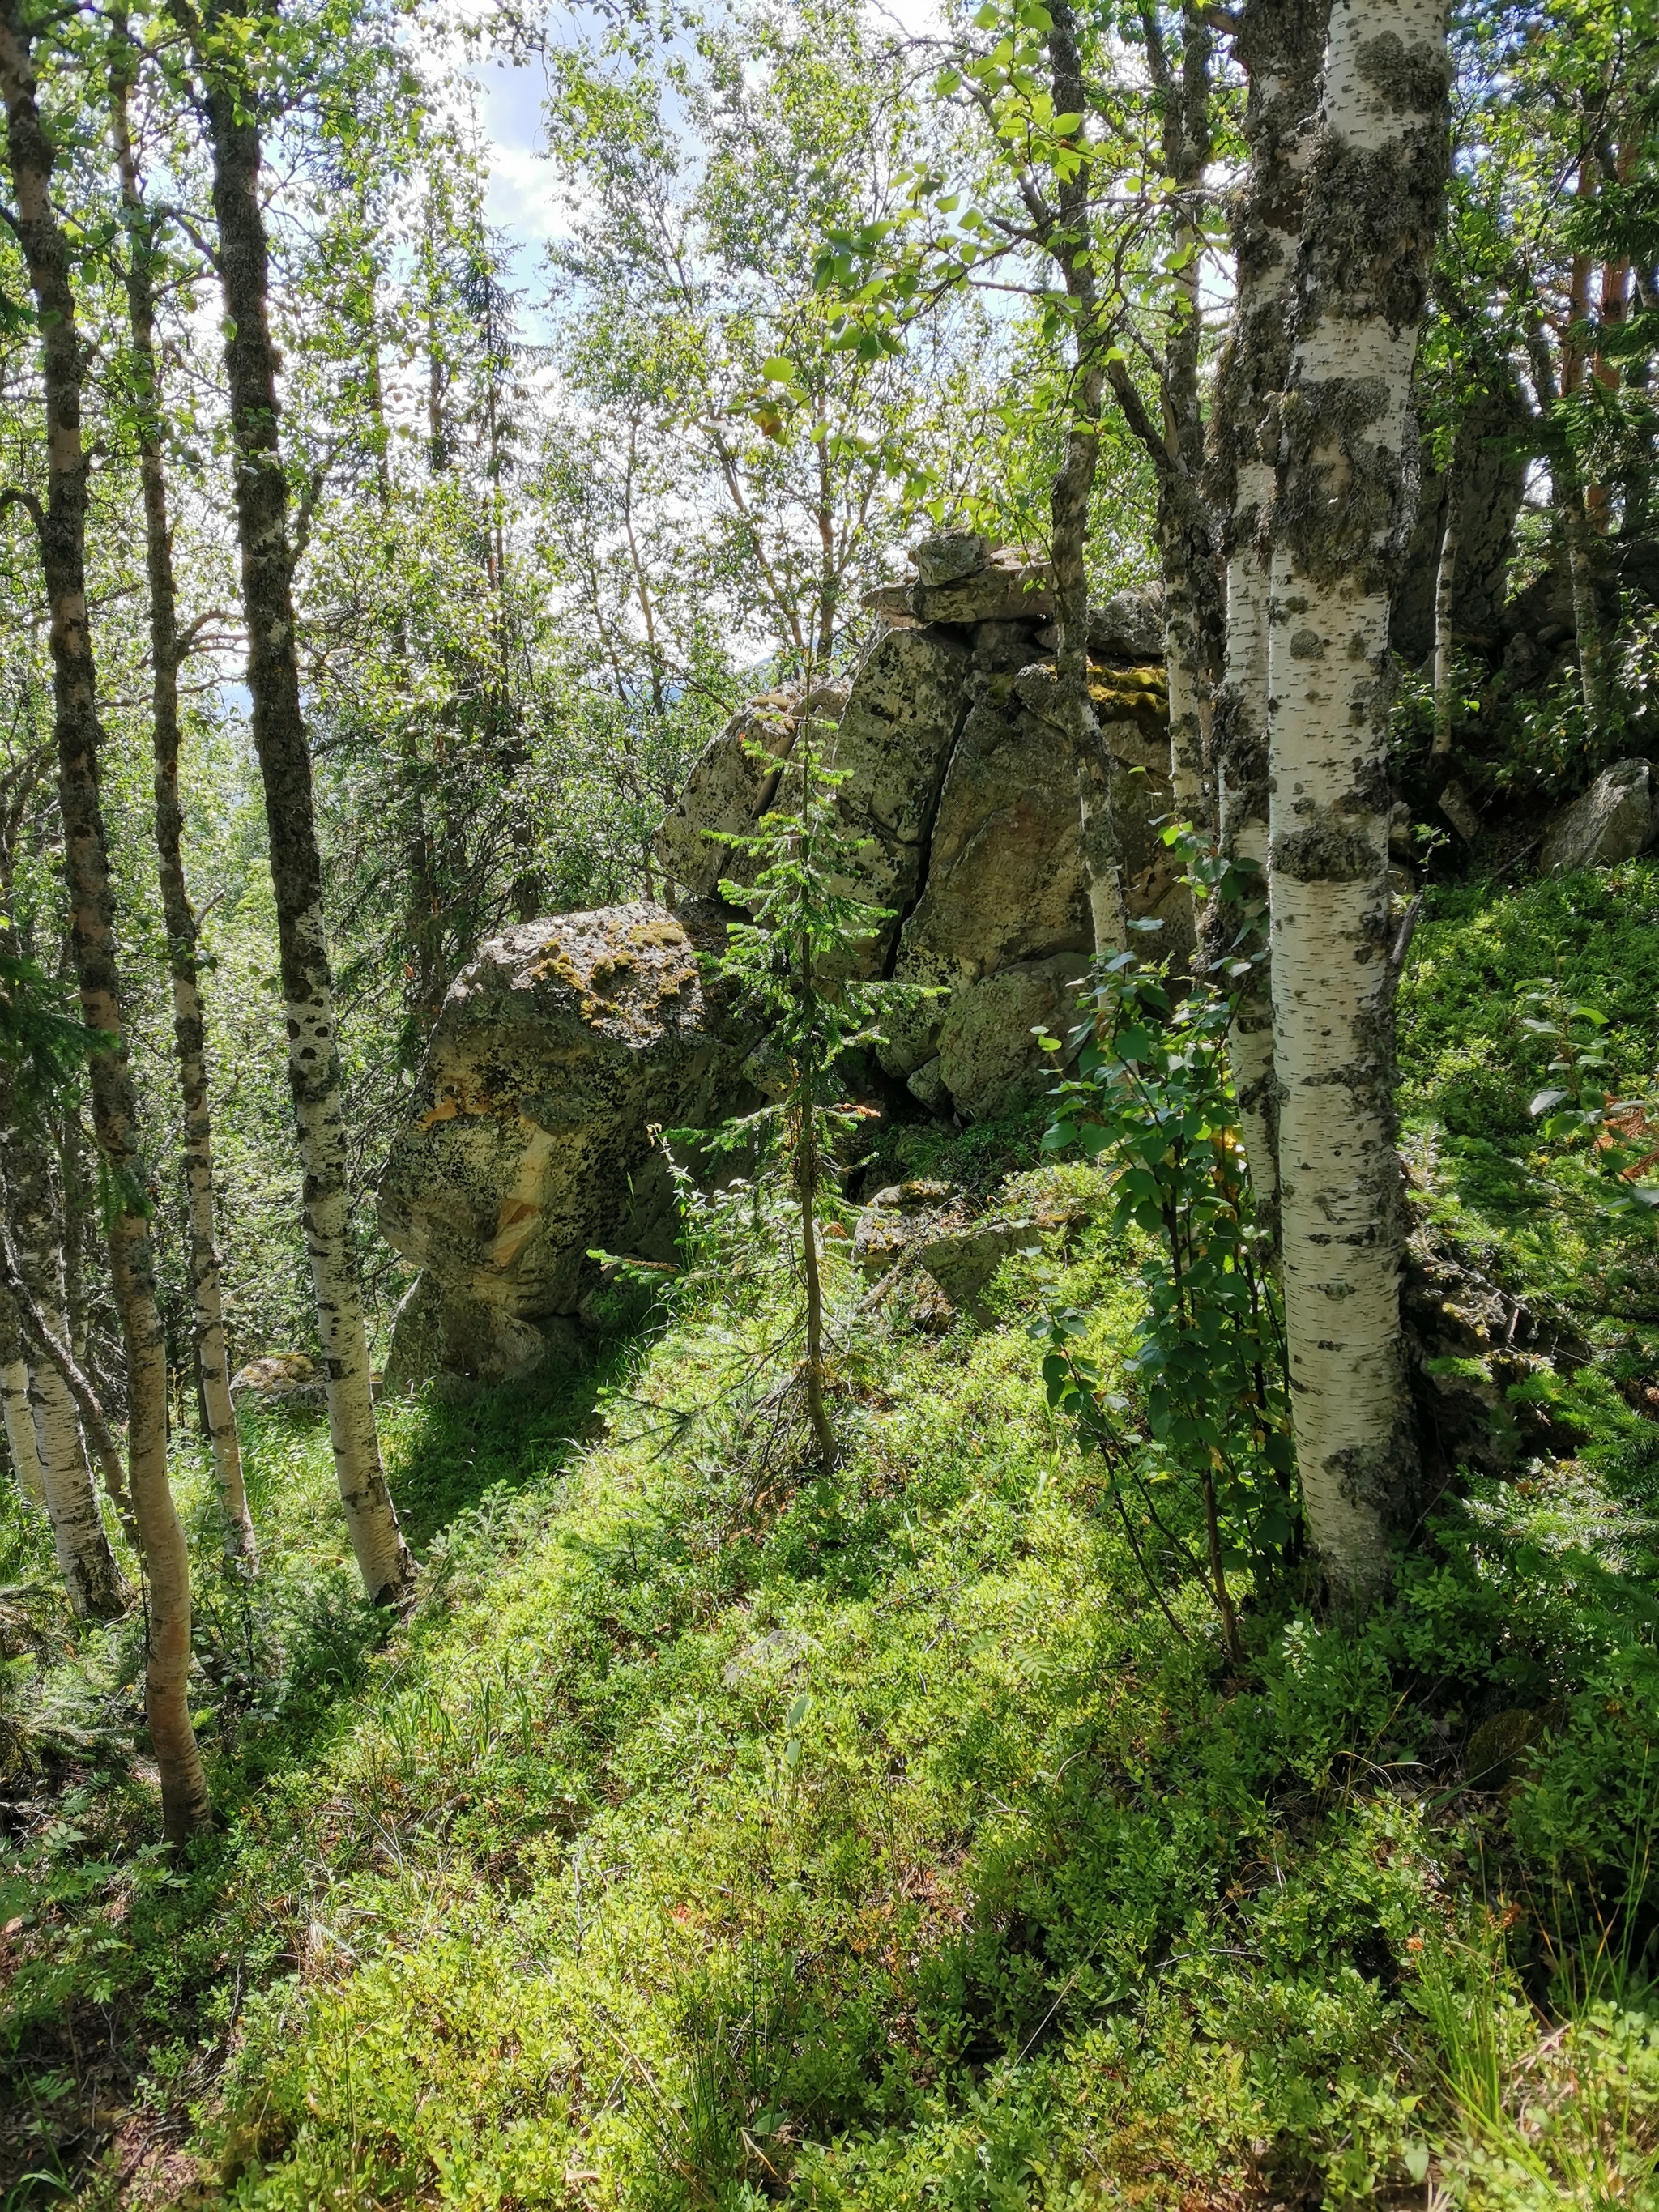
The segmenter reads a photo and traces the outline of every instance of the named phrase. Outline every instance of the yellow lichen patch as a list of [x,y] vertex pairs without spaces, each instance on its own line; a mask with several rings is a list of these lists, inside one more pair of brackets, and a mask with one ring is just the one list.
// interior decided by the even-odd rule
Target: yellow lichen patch
[[641,949],[653,946],[672,946],[683,945],[686,942],[684,931],[678,923],[665,920],[650,921],[635,926],[629,933],[628,943]]
[[1090,692],[1097,709],[1119,716],[1146,714],[1164,718],[1169,710],[1166,672],[1161,668],[1148,666],[1091,673]]
[[584,978],[567,951],[562,947],[556,951],[551,951],[537,963],[532,973],[536,981],[556,979],[578,990],[584,988]]

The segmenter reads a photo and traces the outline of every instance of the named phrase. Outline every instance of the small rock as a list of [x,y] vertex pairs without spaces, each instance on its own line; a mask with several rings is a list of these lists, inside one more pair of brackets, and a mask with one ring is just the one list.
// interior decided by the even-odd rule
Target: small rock
[[946,1180],[916,1177],[885,1188],[873,1195],[870,1202],[872,1206],[908,1210],[944,1203],[956,1194],[956,1187]]
[[1545,837],[1540,863],[1542,873],[1554,874],[1591,866],[1608,866],[1644,852],[1654,840],[1656,823],[1651,763],[1645,759],[1632,758],[1614,763],[1598,777],[1588,792],[1555,817]]
[[941,1114],[948,1111],[951,1104],[950,1089],[945,1079],[941,1057],[937,1054],[907,1077],[907,1089],[930,1113]]
[[1480,818],[1461,783],[1453,781],[1443,788],[1438,802],[1441,811],[1464,842],[1472,842],[1479,836],[1480,829]]
[[977,533],[957,531],[927,539],[917,545],[911,556],[922,586],[940,586],[953,584],[979,574],[989,566],[991,559],[990,542]]
[[937,1220],[955,1195],[954,1187],[947,1182],[927,1178],[913,1178],[877,1192],[861,1212],[854,1228],[854,1261],[871,1280],[885,1273]]
[[917,1244],[915,1257],[957,1309],[973,1309],[1003,1262],[1012,1254],[1036,1248],[1041,1238],[1037,1222],[1028,1219],[982,1221]]
[[1161,659],[1164,651],[1164,624],[1162,586],[1151,586],[1113,594],[1101,607],[1090,609],[1088,645],[1091,658],[1115,662],[1149,662]]
[[1464,1763],[1466,1780],[1474,1788],[1492,1790],[1502,1789],[1522,1771],[1527,1751],[1543,1731],[1539,1717],[1529,1711],[1517,1708],[1502,1711],[1480,1724],[1471,1734],[1466,1750]]
[[287,1353],[264,1356],[246,1363],[232,1378],[229,1388],[234,1403],[239,1406],[251,1402],[263,1410],[317,1413],[327,1408],[325,1380],[313,1362],[306,1354]]
[[[1087,647],[1091,660],[1107,663],[1151,662],[1162,659],[1164,651],[1163,597],[1161,586],[1154,586],[1115,593],[1101,606],[1090,609]],[[1058,643],[1058,629],[1052,625],[1041,633],[1039,642],[1052,651]]]
[[850,685],[840,683],[830,683],[817,686],[809,691],[802,702],[802,713],[831,724],[838,723],[850,695]]

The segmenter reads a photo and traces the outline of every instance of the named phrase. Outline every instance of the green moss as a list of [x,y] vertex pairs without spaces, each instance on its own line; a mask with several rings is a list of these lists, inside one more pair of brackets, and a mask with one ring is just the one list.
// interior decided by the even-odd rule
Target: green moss
[[[1149,1595],[1101,1463],[1084,1461],[1047,1411],[1030,1325],[1048,1297],[1095,1314],[1094,1350],[1109,1366],[1135,1322],[1125,1255],[1093,1231],[1068,1254],[1058,1232],[997,1278],[989,1325],[963,1320],[942,1340],[857,1310],[862,1283],[830,1249],[844,1461],[833,1480],[801,1475],[774,1391],[783,1364],[764,1246],[740,1247],[559,1395],[532,1386],[462,1409],[405,1403],[385,1409],[393,1487],[424,1561],[420,1605],[392,1633],[354,1596],[321,1425],[259,1425],[247,1454],[268,1571],[252,1594],[215,1571],[205,1468],[180,1459],[202,1587],[203,1711],[225,1829],[176,1868],[158,1850],[151,1794],[131,1764],[137,1632],[52,1630],[8,1690],[12,1797],[33,1807],[0,1857],[0,1927],[10,1924],[0,2050],[25,2171],[76,2171],[87,2204],[118,2197],[110,2106],[154,2115],[198,2163],[200,2199],[270,2208],[357,2205],[899,2208],[1414,2201],[1425,2180],[1468,2205],[1586,2203],[1569,2130],[1502,2141],[1518,2179],[1492,2193],[1496,2121],[1476,2110],[1466,2059],[1486,2048],[1514,2105],[1603,2115],[1631,2203],[1652,2202],[1656,2057],[1638,2018],[1652,1911],[1648,1782],[1659,1725],[1651,1530],[1659,1485],[1628,1329],[1547,1388],[1576,1454],[1443,1498],[1386,1608],[1359,1629],[1319,1620],[1292,1588],[1255,1598],[1245,1674],[1231,1676],[1175,1507],[1152,1555],[1170,1615]],[[1556,966],[1607,1006],[1631,1066],[1653,1048],[1653,1010],[1629,972],[1656,927],[1654,871],[1446,903],[1425,924],[1401,1012],[1418,1177],[1431,1210],[1533,1295],[1589,1265],[1592,1231],[1549,1213],[1492,1127],[1449,1134],[1443,1110],[1504,1040],[1492,997]],[[1034,1168],[1035,1123],[888,1128],[866,1179],[937,1174],[1012,1206],[1101,1205],[1096,1170]],[[1462,1747],[1486,1720],[1519,1711],[1517,1776],[1503,1794],[1462,1788]],[[6,1508],[7,1574],[45,1579],[39,1533]]]
[[1557,979],[1572,998],[1595,1003],[1610,1018],[1607,1042],[1618,1076],[1626,1081],[1650,1075],[1659,1057],[1659,863],[1633,860],[1618,867],[1506,890],[1472,884],[1430,892],[1398,1002],[1402,1116],[1432,1116],[1451,1136],[1498,1146],[1522,1146],[1531,1133],[1526,1103],[1542,1079],[1541,1056],[1516,1024],[1517,990],[1535,979]]

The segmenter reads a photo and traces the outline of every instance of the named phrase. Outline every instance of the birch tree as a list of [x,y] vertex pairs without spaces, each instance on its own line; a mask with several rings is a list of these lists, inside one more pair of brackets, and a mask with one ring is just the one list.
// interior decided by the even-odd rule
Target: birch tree
[[111,1620],[124,1613],[130,1596],[103,1524],[77,1409],[68,1383],[42,1342],[43,1331],[53,1334],[61,1345],[69,1340],[58,1194],[41,1144],[14,1121],[5,1131],[5,1274],[16,1276],[0,1294],[32,1341],[27,1368],[27,1408],[33,1433],[33,1455],[60,1571],[73,1613],[83,1619]]
[[1388,876],[1389,599],[1408,530],[1412,374],[1447,169],[1447,33],[1441,0],[1334,0],[1303,231],[1296,332],[1283,402],[1268,616],[1269,824],[1275,1066],[1279,1095],[1280,1234],[1297,1449],[1309,1530],[1334,1591],[1358,1601],[1387,1579],[1389,1534],[1413,1487],[1416,1462],[1399,1319],[1404,1212],[1395,1137],[1392,1001],[1403,949],[1390,932]]
[[121,1326],[127,1370],[129,1486],[148,1587],[145,1628],[145,1707],[160,1776],[164,1828],[170,1840],[181,1840],[209,1822],[211,1809],[186,1698],[191,1654],[191,1590],[187,1551],[167,1477],[166,1346],[156,1297],[154,1248],[137,1147],[137,1102],[125,1036],[108,852],[100,793],[100,725],[85,572],[88,468],[82,441],[82,354],[66,241],[50,195],[57,151],[39,112],[30,28],[21,0],[0,0],[0,88],[7,109],[9,164],[16,201],[14,219],[39,322],[46,425],[48,495],[43,503],[27,489],[15,495],[35,525],[50,620],[55,736],[75,966],[83,1019],[100,1041],[88,1059],[94,1127],[108,1169],[107,1242],[113,1297]]
[[0,1289],[0,1413],[16,1486],[25,1501],[44,1510],[45,1488],[29,1403],[30,1378],[17,1307],[9,1292]]
[[[1231,333],[1218,372],[1209,480],[1225,564],[1224,665],[1212,710],[1211,750],[1218,850],[1224,858],[1252,861],[1265,872],[1267,856],[1268,567],[1265,527],[1274,486],[1272,421],[1288,372],[1297,253],[1328,0],[1246,0],[1236,20],[1232,46],[1247,84],[1243,126],[1248,162],[1232,223],[1237,291]],[[1256,1202],[1270,1225],[1277,1218],[1277,1138],[1271,995],[1265,962],[1258,958],[1237,990],[1229,1043],[1236,1098]],[[1230,949],[1251,957],[1265,950],[1264,932],[1249,927],[1236,910],[1208,918],[1212,956]]]
[[183,1161],[197,1363],[227,1547],[249,1567],[257,1561],[257,1543],[246,1498],[229,1376],[215,1213],[211,1126],[197,922],[184,871],[179,784],[180,735],[178,599],[163,458],[161,371],[155,334],[156,220],[146,206],[128,114],[139,55],[119,13],[112,21],[109,63],[111,125],[126,234],[125,281],[129,315],[135,421],[143,513],[149,623],[155,842],[172,993],[176,1060],[183,1112]]
[[[348,1532],[366,1591],[374,1603],[394,1604],[407,1592],[413,1572],[382,1468],[373,1401],[363,1304],[351,1233],[342,1080],[310,753],[301,706],[293,591],[294,554],[281,443],[276,352],[269,320],[269,251],[261,198],[261,96],[250,68],[250,21],[222,3],[198,11],[187,0],[173,0],[172,13],[189,40],[201,78],[225,312],[225,363],[235,458],[235,497],[253,734],[264,787],[289,1042],[289,1067],[303,1170],[302,1220],[321,1345],[331,1446]],[[270,27],[263,9],[252,19],[255,33]]]

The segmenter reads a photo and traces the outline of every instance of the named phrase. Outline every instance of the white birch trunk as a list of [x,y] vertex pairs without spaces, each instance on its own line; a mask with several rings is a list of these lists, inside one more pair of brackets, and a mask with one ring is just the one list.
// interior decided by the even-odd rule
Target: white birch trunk
[[[373,1401],[366,1326],[350,1226],[342,1096],[331,991],[319,986],[307,999],[287,1003],[292,1080],[303,1170],[302,1226],[315,1297],[331,1443],[344,1519],[365,1589],[379,1603],[397,1603],[407,1590],[412,1571],[383,1471]],[[298,918],[295,932],[316,975],[328,976],[323,908],[318,905]]]
[[1452,742],[1454,659],[1453,614],[1459,541],[1457,509],[1460,487],[1455,475],[1449,471],[1447,484],[1447,520],[1443,536],[1436,580],[1433,677],[1434,718],[1431,757],[1449,756]]
[[1298,325],[1284,405],[1269,613],[1269,812],[1275,1062],[1279,1085],[1281,1255],[1297,1460],[1309,1531],[1334,1593],[1359,1602],[1387,1581],[1389,1538],[1411,1496],[1417,1466],[1399,1316],[1404,1212],[1394,1129],[1393,994],[1388,875],[1389,592],[1410,521],[1406,468],[1413,360],[1446,168],[1446,31],[1441,0],[1334,0],[1299,274]]
[[15,1304],[9,1293],[0,1288],[0,1413],[19,1492],[27,1503],[43,1509],[45,1504],[44,1481],[29,1402],[29,1375]]
[[46,1506],[52,1531],[56,1554],[73,1612],[81,1618],[113,1619],[125,1610],[125,1591],[104,1528],[78,1417],[68,1388],[51,1362],[42,1358],[30,1370],[29,1399]]
[[[73,1613],[82,1619],[115,1619],[125,1611],[129,1594],[104,1525],[77,1411],[67,1384],[52,1361],[38,1348],[27,1364],[27,1405],[43,1500],[53,1534],[54,1548]],[[57,1236],[53,1187],[44,1154],[9,1129],[6,1146],[19,1277],[45,1324],[62,1340],[67,1337],[61,1245]]]
[[[1224,668],[1215,698],[1210,736],[1219,854],[1256,864],[1262,897],[1268,889],[1267,781],[1268,574],[1266,523],[1275,489],[1275,471],[1264,441],[1288,373],[1296,270],[1325,34],[1326,0],[1248,0],[1238,11],[1235,45],[1249,87],[1243,124],[1249,162],[1233,229],[1237,291],[1233,328],[1218,377],[1214,464],[1217,496],[1226,503]],[[1276,1232],[1278,1198],[1278,1115],[1265,922],[1231,903],[1206,919],[1206,953],[1211,961],[1254,957],[1254,974],[1237,986],[1229,1050],[1239,1121],[1260,1218]]]

